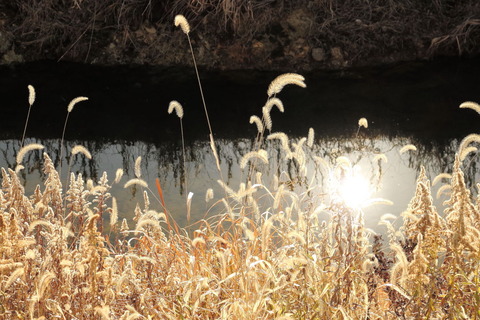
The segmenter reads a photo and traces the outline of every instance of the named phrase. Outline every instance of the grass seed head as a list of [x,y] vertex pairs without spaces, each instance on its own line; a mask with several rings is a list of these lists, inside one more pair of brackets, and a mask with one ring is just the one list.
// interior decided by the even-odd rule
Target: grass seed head
[[71,152],[72,154],[73,155],[77,155],[75,154],[82,153],[88,160],[92,159],[92,155],[91,154],[85,147],[80,145],[77,145],[73,147]]
[[174,109],[176,113],[179,118],[182,119],[184,114],[183,108],[181,104],[177,101],[174,100],[170,102],[168,109],[168,113],[171,114]]
[[44,149],[44,146],[40,144],[32,143],[20,149],[21,150],[17,153],[16,160],[17,164],[23,163],[22,162],[24,157],[29,151],[36,150],[40,150]]
[[29,96],[28,99],[29,105],[32,106],[34,104],[36,96],[35,90],[33,86],[32,85],[28,85]]
[[358,126],[361,127],[368,128],[368,122],[366,118],[360,118],[358,122]]
[[186,18],[182,15],[176,15],[174,19],[174,23],[176,27],[180,26],[183,32],[188,35],[190,31],[190,26]]
[[76,104],[80,102],[88,100],[88,98],[86,97],[81,96],[73,99],[69,104],[67,108],[67,111],[70,113],[73,109]]

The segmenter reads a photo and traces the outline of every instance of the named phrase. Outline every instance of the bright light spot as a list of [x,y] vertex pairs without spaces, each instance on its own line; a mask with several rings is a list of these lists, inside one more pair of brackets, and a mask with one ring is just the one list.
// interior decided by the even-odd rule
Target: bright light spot
[[358,175],[354,175],[345,178],[340,182],[338,191],[340,196],[347,206],[354,208],[360,208],[370,197],[371,193],[370,188],[370,183],[362,176]]
[[354,209],[359,209],[370,199],[373,192],[370,182],[361,174],[358,166],[356,166],[345,172],[340,177],[336,177],[332,179],[333,184],[332,185],[334,193],[338,199],[344,203],[347,206]]

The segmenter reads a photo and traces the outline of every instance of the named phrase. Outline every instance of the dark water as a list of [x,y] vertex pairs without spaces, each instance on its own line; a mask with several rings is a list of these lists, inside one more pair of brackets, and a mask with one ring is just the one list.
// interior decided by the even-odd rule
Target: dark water
[[[84,145],[93,154],[93,160],[76,159],[71,169],[95,180],[105,171],[113,179],[117,168],[125,169],[125,177],[111,192],[120,202],[120,216],[131,217],[135,204],[143,202],[140,190],[123,188],[123,184],[132,177],[136,156],[142,156],[142,176],[151,186],[154,207],[155,178],[159,178],[163,186],[167,205],[182,225],[186,224],[185,206],[186,190],[182,182],[187,176],[188,192],[194,192],[191,221],[197,220],[209,212],[213,202],[205,203],[205,190],[213,188],[218,199],[223,194],[216,181],[219,177],[208,143],[208,129],[193,71],[143,66],[115,68],[42,62],[0,69],[0,88],[2,115],[0,122],[0,166],[14,167],[14,156],[18,150],[27,110],[28,84],[34,85],[37,93],[27,132],[28,142],[44,143],[48,153],[58,162],[60,139],[68,103],[76,96],[87,96],[91,100],[77,104],[70,115],[66,136],[67,151],[76,144]],[[310,126],[316,130],[316,141],[311,156],[318,155],[334,163],[336,156],[347,156],[353,163],[361,166],[362,175],[373,185],[372,197],[382,197],[393,201],[395,206],[378,206],[365,208],[368,227],[376,228],[378,217],[384,213],[401,214],[414,192],[414,182],[420,165],[425,165],[431,177],[451,168],[458,140],[480,128],[480,116],[471,110],[460,110],[457,105],[467,100],[480,101],[479,73],[480,59],[435,61],[426,63],[411,63],[372,69],[305,74],[307,89],[287,86],[279,96],[285,107],[285,114],[272,111],[273,131],[283,131],[293,138],[306,136]],[[268,85],[278,74],[263,72],[205,72],[201,73],[213,130],[218,144],[220,160],[226,180],[236,189],[246,176],[238,167],[239,159],[250,150],[257,129],[248,123],[250,115],[261,115],[261,109],[267,98],[266,92]],[[172,100],[180,101],[185,109],[184,123],[187,152],[187,170],[183,171],[181,161],[180,127],[177,116],[167,114],[168,103]],[[24,175],[27,192],[31,192],[41,178],[37,163],[40,152],[34,152],[27,158]],[[272,160],[264,173],[278,173],[289,168],[276,161],[276,144],[271,144],[269,149]],[[465,169],[471,185],[475,181],[478,161],[475,155]],[[415,144],[419,150],[400,155],[397,150],[409,143]],[[356,136],[360,117],[368,118],[369,128]],[[383,152],[389,161],[380,168],[372,156]],[[318,184],[328,185],[328,177],[318,174]],[[309,172],[317,170],[310,157]]]

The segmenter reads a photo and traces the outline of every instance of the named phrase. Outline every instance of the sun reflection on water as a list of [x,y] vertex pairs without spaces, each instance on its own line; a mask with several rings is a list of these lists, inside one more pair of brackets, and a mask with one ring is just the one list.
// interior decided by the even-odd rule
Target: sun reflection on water
[[361,167],[357,165],[352,168],[348,168],[342,167],[338,172],[332,172],[330,179],[331,191],[333,200],[342,202],[348,207],[355,209],[361,209],[371,198],[373,194],[373,187],[369,180],[361,173]]

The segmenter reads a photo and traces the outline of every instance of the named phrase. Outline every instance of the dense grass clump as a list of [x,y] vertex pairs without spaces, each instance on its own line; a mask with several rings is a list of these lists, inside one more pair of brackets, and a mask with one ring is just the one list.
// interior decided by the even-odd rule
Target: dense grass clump
[[[403,225],[395,230],[391,220],[399,218],[387,213],[378,221],[387,227],[387,243],[364,227],[363,206],[389,202],[384,199],[370,199],[359,181],[358,168],[345,156],[337,155],[333,164],[311,153],[315,140],[313,129],[308,130],[308,136],[292,142],[283,132],[274,132],[270,113],[275,105],[282,112],[285,106],[277,96],[288,85],[306,86],[304,78],[296,73],[281,75],[272,81],[267,92],[268,98],[259,116],[252,116],[250,122],[256,125],[258,133],[252,150],[244,155],[239,164],[243,171],[243,179],[239,186],[228,185],[224,182],[212,132],[210,136],[211,151],[217,165],[223,194],[214,196],[211,189],[207,190],[206,201],[216,200],[213,204],[221,213],[181,229],[171,216],[190,214],[191,195],[186,198],[187,213],[171,212],[165,203],[159,180],[154,193],[141,178],[141,156],[135,161],[135,177],[125,183],[126,188],[134,186],[143,190],[143,204],[136,206],[134,221],[120,220],[116,200],[110,193],[112,184],[120,182],[123,173],[120,169],[111,183],[105,172],[98,181],[87,180],[80,174],[71,173],[67,184],[63,184],[53,162],[47,153],[43,154],[44,183],[27,196],[18,173],[25,168],[21,164],[25,153],[44,149],[42,145],[27,145],[18,152],[16,169],[1,168],[2,182],[0,192],[0,318],[9,319],[351,319],[471,319],[479,317],[480,303],[478,292],[480,280],[480,202],[465,185],[462,162],[480,140],[477,135],[467,136],[460,144],[452,172],[442,174],[433,181],[448,181],[441,189],[449,194],[443,216],[433,205],[430,181],[422,168],[416,183],[416,192],[403,214]],[[271,157],[263,146],[267,143],[278,143],[278,157],[281,164],[273,174],[263,170]],[[83,146],[75,146],[71,154],[92,156]],[[371,154],[376,161],[388,161],[383,153]],[[305,165],[308,158],[315,159],[315,171]],[[361,118],[357,124],[367,130],[367,119]],[[471,102],[462,106],[477,110],[479,105]],[[400,152],[414,151],[415,147],[407,144]],[[316,175],[328,176],[328,184],[324,184]]]
[[[157,194],[151,191],[136,171],[136,177],[124,185],[144,188],[144,203],[136,208],[134,221],[120,220],[115,200],[109,192],[112,184],[120,181],[121,171],[113,183],[104,174],[98,182],[86,182],[81,174],[72,173],[68,185],[63,185],[48,153],[43,154],[44,185],[38,186],[33,194],[26,195],[17,172],[3,167],[0,195],[0,312],[1,318],[40,319],[140,319],[144,318],[165,319],[402,319],[476,318],[480,307],[478,297],[480,241],[479,203],[465,186],[460,155],[474,151],[471,144],[478,141],[469,135],[461,144],[452,172],[443,174],[436,180],[448,179],[445,189],[450,190],[444,215],[439,214],[432,203],[430,181],[422,169],[417,180],[417,190],[403,216],[404,224],[397,230],[391,225],[392,215],[384,215],[380,222],[387,226],[388,243],[384,244],[363,225],[362,206],[383,200],[367,200],[352,205],[340,189],[314,183],[317,172],[329,174],[338,184],[355,176],[357,170],[346,157],[338,157],[333,167],[320,157],[315,158],[319,169],[312,174],[304,165],[314,140],[312,129],[305,138],[292,143],[284,133],[278,132],[262,137],[269,113],[264,108],[255,149],[245,155],[241,161],[245,182],[236,187],[219,182],[225,191],[214,205],[222,208],[223,213],[199,222],[188,232],[175,224],[161,194],[158,202],[151,203],[149,199]],[[261,173],[270,156],[261,147],[265,140],[278,140],[282,161],[292,169],[268,176]],[[272,98],[288,83],[304,85],[301,75],[289,74],[277,78],[271,85]],[[18,153],[37,152],[44,146],[28,145]],[[85,148],[77,146],[74,154],[90,155]],[[384,162],[384,154],[371,155]],[[210,190],[206,200],[213,198]]]

